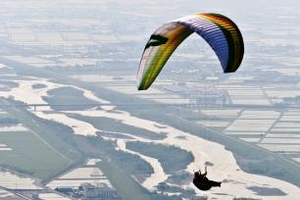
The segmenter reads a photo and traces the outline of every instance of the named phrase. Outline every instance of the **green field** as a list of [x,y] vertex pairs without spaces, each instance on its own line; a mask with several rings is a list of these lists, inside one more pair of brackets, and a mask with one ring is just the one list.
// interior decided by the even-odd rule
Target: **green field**
[[[0,165],[23,173],[29,174],[42,180],[42,182],[46,182],[69,169],[82,163],[85,159],[77,149],[72,138],[73,134],[71,129],[61,124],[39,118],[25,109],[20,107],[18,108],[9,106],[2,108],[6,113],[0,115],[0,122],[3,122],[1,126],[6,126],[10,124],[6,123],[11,121],[10,125],[14,125],[21,124],[25,126],[29,131],[18,131],[0,132],[0,144],[5,144],[13,150],[11,151],[0,151]],[[7,104],[11,102],[0,99],[0,103]]]
[[9,151],[4,151],[0,152],[0,165],[8,167],[23,172],[28,173],[43,180],[50,178],[53,174],[63,170],[65,168],[70,164],[70,160],[65,157],[49,147],[40,139],[31,132],[24,131],[22,132],[0,132],[0,144],[5,144],[13,150]]
[[150,200],[150,193],[135,182],[129,176],[123,173],[125,172],[116,164],[111,162],[102,162],[98,163],[99,168],[101,169],[111,182],[113,186],[117,188],[121,195],[125,200],[135,199],[144,200]]
[[121,195],[124,200],[136,200],[134,199],[143,200],[178,200],[182,198],[176,197],[169,197],[162,194],[154,193],[152,193],[147,190],[141,186],[136,182],[134,180],[130,175],[131,174],[126,174],[122,168],[122,166],[120,166],[112,161],[106,161],[104,160],[96,164],[98,165],[98,166],[108,178],[113,186],[119,191]]
[[128,143],[126,145],[127,149],[135,151],[147,156],[155,158],[160,162],[164,170],[167,174],[175,174],[179,172],[179,171],[183,171],[190,163],[194,161],[194,157],[192,153],[179,148],[175,146],[167,146],[159,144],[150,143],[138,142],[127,142]]

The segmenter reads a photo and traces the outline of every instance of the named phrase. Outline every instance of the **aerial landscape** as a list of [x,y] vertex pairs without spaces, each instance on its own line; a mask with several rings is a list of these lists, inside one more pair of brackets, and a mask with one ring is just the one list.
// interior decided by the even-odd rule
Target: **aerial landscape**
[[[233,0],[190,1],[178,0],[154,1],[114,0],[14,0],[1,0],[0,5],[0,78],[0,200],[44,199],[66,200],[70,199],[103,200],[201,200],[209,199],[240,200],[248,199],[291,200],[300,198],[300,26],[299,3],[294,0],[279,1],[259,0],[244,2]],[[191,35],[174,52],[159,75],[148,90],[137,90],[137,73],[144,48],[152,33],[161,25],[184,16],[207,12],[225,14],[237,24],[243,36],[245,52],[241,67],[234,73],[224,75],[217,56],[205,41],[196,34]],[[208,178],[221,182],[221,187],[214,187],[207,191],[201,191],[192,183],[194,172],[198,170],[204,171],[206,166]]]

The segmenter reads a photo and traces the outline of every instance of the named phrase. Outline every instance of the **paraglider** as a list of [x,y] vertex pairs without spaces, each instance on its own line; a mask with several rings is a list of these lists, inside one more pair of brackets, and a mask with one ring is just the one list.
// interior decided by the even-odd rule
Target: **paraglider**
[[169,58],[178,46],[190,35],[195,32],[199,35],[203,37],[206,42],[211,46],[219,59],[224,72],[225,73],[235,72],[241,64],[244,53],[244,45],[242,36],[236,24],[228,18],[220,14],[208,13],[204,13],[202,14],[197,14],[188,16],[171,21],[158,28],[151,36],[145,47],[140,63],[137,75],[138,87],[139,90],[145,90],[149,88],[156,78],[166,63]]
[[206,177],[207,173],[207,168],[205,168],[205,173],[203,174],[201,174],[201,171],[194,172],[193,184],[199,189],[205,191],[209,190],[213,187],[221,187],[221,182],[218,182],[210,180]]

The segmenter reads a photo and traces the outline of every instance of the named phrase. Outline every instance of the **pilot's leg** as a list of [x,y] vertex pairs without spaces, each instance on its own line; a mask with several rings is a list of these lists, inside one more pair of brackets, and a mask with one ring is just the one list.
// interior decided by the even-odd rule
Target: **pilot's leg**
[[213,187],[221,187],[221,182],[218,182],[209,180],[208,183],[210,185]]

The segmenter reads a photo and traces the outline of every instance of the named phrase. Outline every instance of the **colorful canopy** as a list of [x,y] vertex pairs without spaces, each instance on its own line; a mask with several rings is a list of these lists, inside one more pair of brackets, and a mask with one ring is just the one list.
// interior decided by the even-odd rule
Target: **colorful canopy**
[[138,82],[138,90],[145,90],[149,88],[156,78],[171,55],[180,44],[183,41],[190,35],[195,32],[206,40],[206,41],[213,49],[219,59],[225,73],[234,72],[237,70],[241,63],[243,58],[244,50],[243,38],[238,28],[233,21],[223,15],[210,13],[206,13],[202,14],[197,14],[188,16],[168,22],[156,30],[151,36],[145,47],[140,63],[137,76]]

